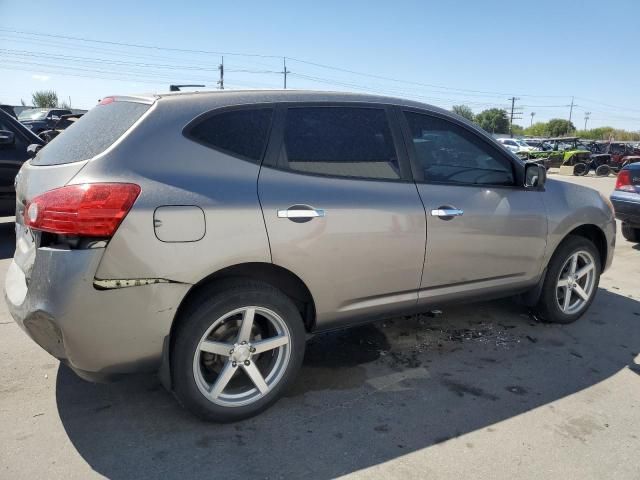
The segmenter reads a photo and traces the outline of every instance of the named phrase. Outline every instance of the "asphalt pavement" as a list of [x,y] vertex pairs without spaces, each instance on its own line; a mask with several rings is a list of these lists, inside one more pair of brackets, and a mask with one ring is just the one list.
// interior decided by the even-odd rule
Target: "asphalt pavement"
[[[205,424],[186,413],[152,375],[136,375],[112,384],[92,384],[83,381],[37,346],[14,324],[0,300],[0,479],[174,478],[293,478],[324,479],[339,477],[423,479],[468,478],[480,479],[549,478],[578,479],[640,479],[640,267],[640,247],[618,237],[613,267],[603,275],[597,297],[589,312],[574,325],[543,325],[513,299],[447,307],[440,314],[406,317],[315,337],[309,345],[303,369],[294,389],[271,409],[256,418],[230,425]],[[7,218],[0,226],[0,276],[2,283],[14,249],[13,225]],[[609,195],[615,179],[565,177],[569,181],[587,184]]]

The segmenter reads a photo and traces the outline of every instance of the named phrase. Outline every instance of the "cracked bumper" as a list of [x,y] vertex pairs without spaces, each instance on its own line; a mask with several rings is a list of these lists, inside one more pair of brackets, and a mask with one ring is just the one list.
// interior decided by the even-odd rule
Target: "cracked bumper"
[[85,378],[99,380],[118,374],[156,370],[160,365],[164,338],[168,335],[177,308],[191,285],[175,283],[165,283],[107,290],[98,290],[93,286],[94,276],[105,249],[69,250],[38,248],[30,280],[27,285],[24,273],[13,260],[6,275],[5,298],[10,312],[15,321],[32,339],[53,356],[63,361]]

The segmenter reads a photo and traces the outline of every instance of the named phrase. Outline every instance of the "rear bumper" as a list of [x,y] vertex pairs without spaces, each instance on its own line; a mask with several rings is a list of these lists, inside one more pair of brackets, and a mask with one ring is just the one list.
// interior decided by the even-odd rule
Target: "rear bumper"
[[634,227],[640,228],[640,194],[628,192],[615,191],[611,196],[610,199],[614,207],[615,215],[617,219],[629,224]]
[[99,291],[93,285],[94,276],[105,249],[69,250],[38,248],[28,287],[23,271],[12,261],[6,276],[5,297],[9,310],[17,324],[37,343],[49,353],[67,364],[83,378],[101,380],[117,374],[156,370],[160,365],[164,338],[168,335],[177,307],[190,286],[177,283],[167,283]]

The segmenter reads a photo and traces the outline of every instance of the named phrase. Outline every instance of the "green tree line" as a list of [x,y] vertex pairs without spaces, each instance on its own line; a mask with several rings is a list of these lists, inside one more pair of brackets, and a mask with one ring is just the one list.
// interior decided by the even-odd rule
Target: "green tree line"
[[[537,122],[526,128],[516,124],[512,126],[513,134],[517,136],[554,137],[571,135],[586,139],[605,140],[612,138],[621,141],[640,141],[640,131],[629,131],[606,126],[585,130],[577,130],[572,122],[565,119],[552,119],[547,122]],[[487,132],[497,134],[509,134],[509,118],[507,110],[495,108],[487,109],[475,115],[468,105],[454,105],[451,111],[477,124]]]

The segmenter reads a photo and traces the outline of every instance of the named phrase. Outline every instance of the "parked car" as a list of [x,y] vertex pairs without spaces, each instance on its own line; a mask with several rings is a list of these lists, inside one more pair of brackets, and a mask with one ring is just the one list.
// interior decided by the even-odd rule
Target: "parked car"
[[618,174],[615,189],[610,198],[615,210],[615,215],[622,223],[622,234],[625,239],[632,242],[640,242],[640,163],[633,163],[623,167]]
[[527,152],[536,151],[536,148],[529,145],[528,143],[521,139],[513,138],[500,138],[496,140],[509,150],[515,153]]
[[78,120],[84,114],[70,114],[68,115],[62,115],[51,130],[42,131],[39,135],[43,140],[47,143],[51,141],[56,137],[64,130],[70,126]]
[[21,112],[18,117],[19,121],[28,128],[32,130],[36,135],[43,131],[52,129],[59,120],[61,116],[72,114],[71,110],[65,109],[29,109]]
[[544,167],[523,163],[475,125],[438,108],[411,101],[343,93],[278,91],[227,91],[106,98],[24,165],[18,177],[17,250],[6,276],[5,294],[12,317],[36,342],[84,378],[96,380],[137,371],[159,371],[162,381],[192,413],[214,421],[235,421],[258,413],[276,401],[293,381],[303,361],[306,339],[315,333],[431,309],[447,303],[518,295],[547,322],[569,323],[578,319],[594,300],[601,272],[611,264],[615,239],[615,222],[610,202],[594,190],[561,181],[547,180]]
[[16,207],[15,185],[14,187],[15,178],[22,165],[30,156],[27,150],[30,144],[42,145],[44,142],[15,119],[4,111],[0,109],[0,216],[9,216],[14,215]]
[[17,118],[15,111],[13,106],[10,105],[0,104],[0,110],[4,111],[5,112],[14,118]]
[[543,141],[538,139],[533,139],[525,138],[524,141],[527,145],[534,148],[534,150],[539,151],[544,150],[544,148]]

